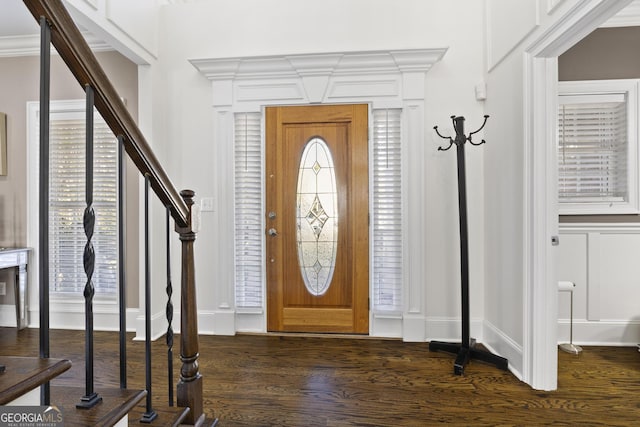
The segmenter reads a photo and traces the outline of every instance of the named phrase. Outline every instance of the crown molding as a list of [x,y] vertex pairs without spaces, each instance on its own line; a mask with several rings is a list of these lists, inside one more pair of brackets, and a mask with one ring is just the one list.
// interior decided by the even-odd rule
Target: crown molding
[[[40,34],[5,37],[0,37],[0,57],[36,56],[40,54]],[[92,51],[97,52],[114,50],[111,46],[89,33],[84,31],[83,35]],[[52,54],[57,54],[53,45],[51,49]]]
[[194,59],[188,60],[198,71],[211,80],[237,80],[258,78],[277,78],[335,76],[359,74],[364,74],[368,75],[403,72],[427,72],[433,64],[441,59],[448,48],[436,48],[434,49],[421,49],[353,52],[287,55],[235,58],[216,58]]

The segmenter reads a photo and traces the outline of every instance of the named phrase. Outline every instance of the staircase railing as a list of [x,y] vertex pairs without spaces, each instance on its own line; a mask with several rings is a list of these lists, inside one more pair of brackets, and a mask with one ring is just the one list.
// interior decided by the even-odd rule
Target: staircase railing
[[[41,264],[40,275],[40,356],[49,358],[48,271],[48,179],[48,159],[49,71],[50,45],[53,45],[87,95],[88,111],[91,103],[97,109],[124,149],[175,222],[175,229],[182,243],[180,359],[182,363],[177,389],[177,406],[190,408],[184,424],[201,425],[205,417],[203,411],[202,380],[198,365],[199,350],[194,263],[194,243],[196,235],[192,221],[193,191],[185,190],[180,193],[176,190],[83,37],[60,0],[24,0],[25,4],[41,27],[41,138],[40,237]],[[91,237],[93,232],[90,181],[88,176],[87,201],[84,223],[88,241],[85,251],[85,270],[87,274],[87,284],[85,290],[86,315],[91,316],[93,291],[91,280],[93,268]],[[90,407],[98,398],[93,391],[93,354],[87,355],[87,395],[81,398]],[[87,317],[86,347],[87,353],[92,353],[92,318]],[[42,404],[49,404],[50,396],[48,386],[43,388]],[[173,342],[173,333],[169,324],[167,342],[170,346],[169,359]],[[121,371],[121,387],[126,387],[126,377]],[[169,318],[169,307],[173,306],[169,300],[166,312]],[[170,277],[167,296],[171,297]],[[120,316],[124,316],[122,299]],[[122,295],[125,289],[120,285],[119,291]],[[87,146],[92,144],[88,135]],[[121,353],[125,351],[121,340]],[[123,329],[123,318],[119,323]],[[121,359],[121,370],[124,364]]]

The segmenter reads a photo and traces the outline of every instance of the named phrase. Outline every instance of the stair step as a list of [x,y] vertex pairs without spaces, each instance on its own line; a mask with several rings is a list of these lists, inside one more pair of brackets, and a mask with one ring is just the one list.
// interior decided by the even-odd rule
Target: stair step
[[58,407],[62,412],[65,427],[74,426],[82,427],[91,426],[107,427],[115,425],[144,399],[147,393],[145,390],[122,389],[118,388],[96,389],[95,391],[103,400],[90,409],[83,409],[75,408],[85,394],[85,388],[79,387],[51,386],[51,404]]
[[[171,407],[167,406],[157,407],[153,406],[153,410],[156,412],[157,416],[150,425],[153,427],[178,427],[186,417],[190,410],[188,407],[177,407],[175,406]],[[132,410],[129,415],[129,425],[141,426],[140,420],[146,412],[146,405],[142,404]]]
[[6,366],[4,372],[0,373],[0,405],[4,405],[13,401],[40,386],[50,381],[71,367],[71,361],[64,359],[53,359],[49,358],[0,356],[0,365]]

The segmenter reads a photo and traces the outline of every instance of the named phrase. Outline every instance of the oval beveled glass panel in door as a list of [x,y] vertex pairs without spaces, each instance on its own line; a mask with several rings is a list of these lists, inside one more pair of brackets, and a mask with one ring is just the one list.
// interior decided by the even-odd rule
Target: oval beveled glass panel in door
[[297,189],[296,193],[297,249],[299,265],[306,289],[313,295],[321,296],[329,289],[333,275],[336,261],[338,226],[337,186],[333,159],[329,148],[323,138],[315,137],[307,142],[303,152],[298,172]]

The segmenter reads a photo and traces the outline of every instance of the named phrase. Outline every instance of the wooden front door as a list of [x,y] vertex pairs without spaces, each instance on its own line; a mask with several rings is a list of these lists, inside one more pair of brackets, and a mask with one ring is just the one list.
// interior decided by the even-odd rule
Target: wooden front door
[[336,105],[332,106],[275,107],[266,108],[266,148],[267,330],[272,331],[347,333],[367,334],[369,329],[368,292],[369,275],[368,210],[368,150],[367,146],[368,110],[366,105]]

